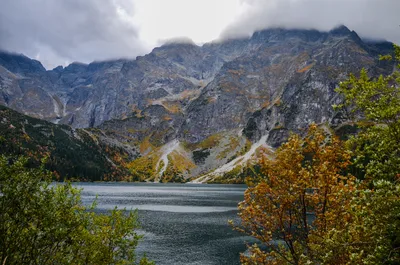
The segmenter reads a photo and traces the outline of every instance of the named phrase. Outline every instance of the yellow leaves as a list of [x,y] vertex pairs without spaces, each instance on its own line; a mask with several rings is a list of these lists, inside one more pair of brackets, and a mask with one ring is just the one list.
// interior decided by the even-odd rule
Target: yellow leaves
[[[240,205],[239,209],[242,222],[242,229],[259,240],[270,249],[276,251],[262,251],[257,247],[250,247],[251,256],[242,257],[242,261],[246,264],[258,264],[262,262],[266,264],[285,264],[289,260],[298,260],[300,256],[310,251],[311,238],[316,240],[331,228],[341,228],[349,219],[347,211],[351,197],[351,192],[354,188],[354,178],[350,176],[343,176],[338,174],[350,164],[349,156],[338,139],[326,136],[314,123],[309,129],[307,136],[303,139],[296,135],[292,135],[287,143],[283,144],[277,151],[275,160],[262,159],[260,163],[261,171],[264,175],[264,179],[253,187],[249,188],[245,193],[245,199]],[[272,243],[272,234],[275,239],[280,240],[293,247],[280,249]],[[315,221],[310,221],[310,216],[314,216]]]
[[148,178],[154,177],[156,173],[156,165],[159,158],[159,154],[157,153],[157,149],[144,156],[140,157],[133,161],[128,164],[127,167],[130,171],[135,179],[131,179],[133,180],[145,181]]

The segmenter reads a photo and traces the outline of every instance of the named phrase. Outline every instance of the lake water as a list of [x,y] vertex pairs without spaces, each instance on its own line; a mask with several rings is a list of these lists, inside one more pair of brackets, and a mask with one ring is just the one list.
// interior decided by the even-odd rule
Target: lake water
[[139,214],[142,225],[140,232],[144,237],[139,245],[138,250],[139,255],[146,251],[148,257],[153,260],[159,265],[195,265],[227,264],[231,265],[240,264],[239,259],[240,252],[244,252],[246,248],[246,242],[252,242],[251,238],[245,236],[233,230],[228,224],[229,219],[237,220],[237,205],[243,198],[243,194],[246,187],[242,185],[177,184],[111,183],[92,184],[85,183],[76,185],[83,188],[82,199],[85,204],[90,204],[98,194],[98,207],[100,211],[114,208],[139,209]]

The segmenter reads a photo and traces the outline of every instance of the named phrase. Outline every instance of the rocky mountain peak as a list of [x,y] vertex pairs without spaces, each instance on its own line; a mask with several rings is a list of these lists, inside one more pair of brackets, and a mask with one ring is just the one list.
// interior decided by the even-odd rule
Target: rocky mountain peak
[[10,71],[14,73],[23,74],[42,73],[46,71],[46,70],[40,62],[36,60],[32,59],[29,58],[22,54],[11,53],[9,52],[4,51],[0,51],[0,65],[1,65]]
[[52,71],[59,73],[63,71],[64,69],[64,67],[60,65],[56,67],[51,70]]
[[64,71],[68,72],[77,73],[85,70],[88,66],[89,65],[79,62],[74,62],[68,65],[68,66],[64,68]]
[[[219,106],[223,97],[220,93],[227,96],[226,102],[230,102],[229,98],[246,98],[244,102],[238,101],[240,111],[245,111],[235,118],[241,122],[229,122],[233,126],[242,126],[248,114],[259,109],[284,91],[288,81],[302,73],[311,73],[316,67],[327,66],[344,67],[346,72],[356,65],[366,62],[372,64],[375,55],[381,51],[382,45],[365,43],[345,26],[340,26],[328,32],[321,32],[314,30],[274,28],[255,32],[251,37],[217,42],[198,46],[188,39],[171,40],[160,47],[155,48],[152,52],[135,60],[113,60],[101,62],[94,62],[88,65],[75,62],[64,68],[59,67],[47,72],[39,62],[21,55],[0,53],[0,64],[12,73],[40,73],[41,77],[28,82],[17,81],[11,86],[16,86],[15,91],[6,95],[8,104],[15,101],[15,108],[28,114],[36,115],[36,107],[50,113],[37,116],[57,122],[66,123],[76,127],[97,126],[110,119],[121,118],[140,111],[149,106],[157,104],[191,116],[190,112],[196,110],[200,100],[214,102]],[[29,104],[29,96],[20,103],[21,98],[14,95],[19,88],[24,95],[31,90],[37,95],[37,103]],[[340,43],[342,36],[349,36],[352,42]],[[229,95],[225,91],[237,91]],[[224,113],[228,113],[230,108],[225,108]]]
[[[92,63],[88,65],[77,63],[47,71],[36,61],[23,56],[0,53],[0,103],[21,112],[57,123],[70,125],[76,128],[97,127],[105,134],[124,144],[140,151],[142,157],[132,164],[138,167],[153,168],[153,173],[140,173],[156,175],[161,156],[173,167],[187,178],[211,172],[229,162],[232,170],[235,158],[249,160],[257,148],[266,144],[275,148],[285,141],[291,131],[300,132],[312,122],[323,124],[337,123],[339,115],[330,107],[341,100],[335,92],[335,87],[351,73],[357,72],[363,67],[367,68],[373,76],[393,71],[393,63],[378,62],[378,54],[390,53],[389,44],[365,42],[343,25],[328,32],[312,30],[274,28],[256,32],[250,37],[216,42],[199,46],[189,42],[166,44],[135,60],[114,60]],[[163,146],[172,143],[178,143],[170,153],[165,153]],[[20,78],[21,71],[30,78]]]
[[320,39],[324,36],[324,33],[316,30],[295,29],[275,28],[254,32],[251,39],[257,41],[280,41],[287,40],[292,38],[296,38],[301,39],[305,41],[316,41]]
[[352,32],[349,28],[344,25],[340,25],[336,27],[329,31],[330,34],[337,35],[350,35]]

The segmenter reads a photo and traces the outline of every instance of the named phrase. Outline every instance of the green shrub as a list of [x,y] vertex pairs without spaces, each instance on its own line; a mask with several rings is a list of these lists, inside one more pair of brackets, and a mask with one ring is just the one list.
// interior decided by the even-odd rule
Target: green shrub
[[[28,158],[11,158],[0,155],[0,264],[136,264],[135,249],[141,236],[134,231],[139,227],[137,211],[129,213],[115,209],[108,214],[96,214],[94,204],[89,208],[83,206],[80,197],[80,191],[69,184],[55,185],[51,183],[52,175],[43,168],[28,168]],[[140,261],[141,265],[152,264],[145,257]]]

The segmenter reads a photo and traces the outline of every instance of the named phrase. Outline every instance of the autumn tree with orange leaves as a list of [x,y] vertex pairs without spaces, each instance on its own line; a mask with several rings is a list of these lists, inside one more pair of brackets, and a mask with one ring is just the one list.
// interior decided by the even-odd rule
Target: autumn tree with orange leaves
[[[391,75],[374,78],[369,77],[366,70],[362,70],[359,76],[351,75],[336,91],[344,96],[344,103],[333,107],[340,109],[349,108],[348,114],[355,114],[353,123],[358,129],[358,133],[346,142],[347,150],[337,138],[327,135],[315,125],[311,125],[308,134],[304,139],[296,135],[291,136],[288,142],[277,150],[275,159],[271,161],[265,159],[260,162],[261,174],[245,193],[245,199],[239,206],[239,212],[242,222],[236,229],[246,233],[258,239],[259,243],[249,246],[249,251],[241,256],[242,264],[352,264],[363,265],[386,264],[391,265],[400,264],[400,135],[400,71],[394,71]],[[400,63],[400,46],[394,45],[394,56],[384,56],[383,59],[394,59]],[[346,172],[354,172],[355,167],[360,181]],[[352,161],[352,169],[348,168]],[[400,69],[400,64],[394,69]]]
[[242,264],[318,264],[320,256],[315,250],[315,244],[323,244],[326,232],[332,229],[344,227],[351,217],[348,212],[353,192],[355,191],[355,177],[343,174],[350,162],[350,155],[336,137],[328,137],[315,125],[311,125],[307,136],[303,139],[297,135],[291,136],[289,140],[278,149],[274,160],[263,159],[260,164],[263,178],[257,185],[248,188],[245,194],[245,199],[239,206],[239,214],[242,226],[235,228],[257,239],[262,243],[249,246],[249,254],[241,255]]

